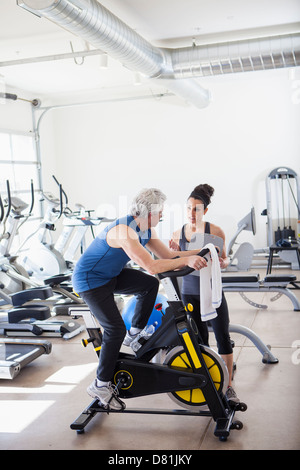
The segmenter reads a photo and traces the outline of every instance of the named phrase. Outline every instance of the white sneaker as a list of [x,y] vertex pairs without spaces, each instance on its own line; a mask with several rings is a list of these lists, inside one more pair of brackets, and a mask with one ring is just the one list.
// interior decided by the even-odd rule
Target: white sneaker
[[136,338],[139,333],[131,335],[129,331],[127,331],[123,343],[124,346],[130,346],[131,342]]
[[234,390],[230,385],[227,389],[226,394],[225,392],[226,397],[229,402],[232,402],[236,404],[240,403],[240,401],[237,396],[235,391]]
[[118,391],[114,385],[112,385],[110,381],[107,386],[98,387],[95,379],[92,383],[87,389],[88,394],[92,397],[98,399],[100,403],[104,408],[116,410],[121,410],[125,408],[125,404],[118,397]]

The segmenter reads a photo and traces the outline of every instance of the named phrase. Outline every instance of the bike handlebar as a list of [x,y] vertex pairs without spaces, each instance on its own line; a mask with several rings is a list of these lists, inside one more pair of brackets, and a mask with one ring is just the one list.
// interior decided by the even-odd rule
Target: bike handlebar
[[[193,272],[194,270],[195,269],[188,266],[185,267],[185,268],[177,270],[168,271],[162,272],[164,273],[159,273],[159,277],[164,277],[162,278],[169,277],[180,277],[185,276]],[[199,256],[204,257],[209,253],[209,249],[207,248],[203,249],[196,255]]]
[[31,204],[29,212],[29,215],[33,214],[32,213],[32,212],[34,205],[34,189],[33,180],[31,180]]
[[11,198],[10,185],[9,180],[6,180],[7,191],[8,201],[8,205],[7,209],[6,218],[7,219],[11,210],[12,203],[11,202]]
[[[62,186],[59,182],[55,176],[56,175],[52,175],[53,178],[56,183],[59,187],[60,193],[60,198],[62,201],[62,195],[64,195],[65,199],[66,206],[68,203],[68,197]],[[61,205],[62,207],[62,203],[61,201]]]
[[4,217],[4,208],[1,196],[1,193],[0,196],[0,223],[1,223]]

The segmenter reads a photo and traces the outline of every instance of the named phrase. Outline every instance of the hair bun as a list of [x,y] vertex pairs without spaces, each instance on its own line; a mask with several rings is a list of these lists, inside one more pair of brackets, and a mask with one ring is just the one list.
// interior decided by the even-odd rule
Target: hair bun
[[210,200],[214,193],[214,188],[207,184],[201,184],[197,186],[196,186],[192,192],[190,196],[203,201],[205,208],[209,205],[211,201]]
[[194,189],[195,192],[204,193],[208,195],[206,196],[212,197],[214,193],[214,188],[211,186],[207,184],[201,184],[197,186]]

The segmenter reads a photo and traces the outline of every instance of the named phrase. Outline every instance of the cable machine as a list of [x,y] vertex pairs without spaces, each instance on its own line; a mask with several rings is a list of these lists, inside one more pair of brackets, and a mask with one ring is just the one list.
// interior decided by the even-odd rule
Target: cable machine
[[278,167],[270,172],[266,180],[267,213],[268,235],[268,244],[269,246],[283,239],[295,241],[299,241],[300,231],[300,210],[299,206],[300,196],[300,179],[296,172],[289,168],[285,167]]
[[[299,205],[300,197],[300,179],[295,171],[287,167],[278,167],[270,172],[266,179],[266,190],[267,208],[265,212],[267,216],[267,239],[269,248],[275,244],[279,246],[289,246],[300,242],[300,209]],[[292,263],[292,268],[294,260],[297,267],[298,265],[295,252],[282,251],[278,253],[283,260]]]

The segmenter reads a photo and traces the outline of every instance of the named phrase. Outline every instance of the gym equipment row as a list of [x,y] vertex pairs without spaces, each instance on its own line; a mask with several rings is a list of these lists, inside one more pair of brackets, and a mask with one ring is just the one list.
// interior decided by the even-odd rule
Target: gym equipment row
[[[31,216],[34,203],[34,189],[31,182],[31,203],[29,213],[24,215],[24,210],[29,206],[23,201],[16,197],[11,196],[9,181],[7,181],[7,210],[4,216],[4,206],[0,194],[0,202],[1,210],[0,219],[2,222],[3,230],[0,239],[0,296],[2,299],[2,305],[11,304],[11,299],[9,295],[22,291],[26,288],[39,288],[46,284],[51,286],[53,291],[68,300],[64,301],[55,299],[56,304],[53,309],[56,314],[68,313],[67,307],[70,302],[81,303],[83,302],[72,293],[72,288],[66,283],[71,279],[70,269],[62,275],[58,274],[52,276],[48,278],[45,274],[47,270],[43,270],[44,274],[43,279],[39,280],[34,277],[32,272],[29,273],[18,260],[18,255],[22,246],[13,254],[10,253],[14,238],[23,224]],[[59,202],[60,208],[58,212],[60,217],[63,211],[62,195],[65,193],[61,185],[56,180],[60,190],[60,198]],[[57,210],[53,205],[45,212],[56,214]],[[75,250],[84,235],[81,231],[80,237],[77,237],[77,242]],[[73,214],[75,222],[72,228],[76,228],[77,215]],[[47,224],[43,222],[42,229],[43,233]],[[89,219],[85,226],[86,231],[89,227]],[[98,223],[103,221],[103,218],[99,218]],[[68,237],[64,235],[65,243]],[[42,249],[43,250],[44,245],[41,241]],[[84,217],[80,217],[79,220],[84,219]],[[48,200],[54,200],[49,197]],[[41,227],[39,225],[38,232]],[[65,196],[67,203],[67,196]]]
[[[102,217],[92,218],[81,207],[81,213],[73,212],[67,207],[68,199],[66,194],[61,185],[53,175],[59,187],[59,199],[45,192],[43,197],[49,202],[45,218],[35,231],[27,238],[15,253],[11,255],[11,249],[14,238],[23,224],[31,216],[34,205],[34,189],[31,181],[31,201],[29,213],[25,214],[24,210],[28,208],[28,204],[16,197],[11,196],[9,181],[7,181],[7,209],[5,214],[3,202],[0,194],[0,204],[1,208],[0,219],[3,229],[0,239],[0,296],[2,300],[2,305],[11,303],[10,295],[28,288],[38,288],[45,284],[51,285],[53,291],[67,299],[67,301],[61,301],[54,306],[53,310],[57,314],[67,313],[68,302],[82,303],[82,301],[72,293],[72,288],[66,284],[66,280],[62,277],[70,274],[72,258],[80,245],[84,245],[84,238],[87,230],[97,224],[111,220]],[[39,259],[39,266],[36,271],[32,270],[28,271],[19,261],[21,250],[30,238],[38,233],[38,246],[34,245],[33,251]],[[47,244],[45,240],[45,232],[54,230],[54,218],[60,218],[63,213],[65,217],[65,226],[55,248],[52,243]],[[65,247],[70,256],[63,264],[58,261],[62,258]],[[52,272],[51,277],[46,276],[46,272]],[[27,252],[26,257],[27,263],[29,259]],[[34,263],[30,262],[30,269]],[[60,246],[61,252],[56,249]],[[44,261],[46,267],[42,267]],[[53,269],[49,268],[51,263]],[[57,263],[53,263],[55,258]],[[63,274],[58,272],[63,270]]]
[[[6,293],[17,292],[29,286],[36,287],[46,278],[56,275],[69,273],[73,268],[75,256],[78,250],[84,251],[85,245],[85,238],[87,231],[91,230],[94,237],[93,228],[101,223],[113,221],[104,217],[91,217],[91,211],[87,211],[81,206],[77,205],[80,211],[73,211],[67,206],[68,200],[66,193],[57,179],[53,176],[59,187],[59,198],[48,192],[42,192],[43,201],[47,203],[44,218],[38,226],[23,242],[15,253],[11,253],[13,242],[22,225],[31,217],[34,204],[34,190],[33,185],[31,181],[31,201],[29,213],[23,213],[29,206],[19,198],[11,195],[9,181],[7,181],[7,205],[6,214],[0,194],[0,218],[3,228],[0,238],[0,281]],[[64,215],[63,224],[63,230],[54,245],[52,238],[52,234],[56,229],[55,223]]]
[[[6,180],[7,197],[4,203],[0,194],[0,219],[2,230],[0,237],[0,295],[2,308],[1,313],[0,333],[7,336],[1,339],[0,350],[0,379],[13,379],[23,367],[43,354],[50,354],[52,347],[51,342],[38,338],[49,337],[60,337],[66,340],[82,332],[84,327],[74,320],[62,321],[51,318],[51,310],[57,315],[68,315],[68,307],[74,303],[83,304],[82,300],[73,294],[69,282],[71,277],[70,272],[72,257],[81,244],[83,245],[86,232],[89,228],[102,222],[105,218],[97,218],[93,219],[81,208],[81,212],[72,212],[66,205],[68,201],[67,196],[58,181],[54,178],[59,187],[59,199],[48,193],[43,193],[43,198],[48,204],[43,221],[21,246],[16,253],[11,254],[14,239],[21,226],[31,217],[34,205],[34,189],[31,181],[31,201],[30,206],[19,198],[11,195],[10,184]],[[37,233],[39,246],[32,247],[32,252],[38,256],[39,263],[34,273],[33,262],[29,265],[29,256],[26,252],[26,262],[19,262],[21,251],[28,240]],[[63,213],[65,220],[65,227],[58,241],[61,251],[56,250],[51,241],[47,244],[46,237],[47,233],[53,231],[55,227],[54,222],[60,218]],[[67,260],[63,260],[63,253],[67,246]],[[42,300],[42,304],[32,303],[36,299]],[[57,274],[48,278],[47,272]],[[16,335],[18,339],[9,338]],[[20,339],[21,335],[27,339]],[[45,268],[41,265],[45,262]]]
[[[299,289],[299,283],[295,275],[288,275],[284,274],[278,275],[267,275],[261,281],[259,274],[253,274],[245,275],[230,273],[225,270],[222,274],[222,283],[224,292],[238,292],[245,301],[257,308],[267,308],[267,306],[253,302],[245,295],[245,292],[276,292],[277,295],[270,300],[273,301],[279,299],[281,295],[286,295],[292,302],[295,311],[300,311],[300,303],[292,291],[293,290]],[[190,250],[196,249],[208,243],[212,243],[219,248],[220,252],[223,250],[223,239],[214,235],[195,233],[192,239],[188,246]],[[253,219],[253,212],[247,215],[247,217],[241,225],[241,229]],[[194,273],[194,275],[199,275],[198,273]]]
[[[43,284],[31,278],[25,268],[17,262],[17,256],[10,253],[14,238],[22,224],[31,216],[34,203],[34,188],[31,182],[31,202],[29,211],[25,216],[24,212],[29,206],[19,198],[11,196],[9,181],[7,181],[7,211],[0,196],[0,219],[3,228],[0,240],[0,297],[5,308],[1,309],[0,333],[7,336],[1,339],[0,350],[0,379],[13,379],[25,365],[34,360],[43,354],[50,354],[52,347],[51,342],[36,337],[60,337],[66,340],[82,332],[84,327],[74,320],[60,321],[52,318],[51,310],[56,314],[68,314],[68,307],[74,303],[82,305],[82,300],[73,294],[68,283],[72,275],[53,276],[43,280]],[[35,299],[43,300],[43,304],[36,304],[31,301]],[[34,337],[33,339],[20,339],[19,336]],[[11,336],[18,336],[18,339],[7,339]]]
[[[72,211],[68,206],[68,197],[65,190],[53,174],[53,178],[59,187],[59,198],[49,192],[42,192],[43,199],[47,204],[44,217],[34,233],[29,235],[22,245],[19,250],[24,249],[30,240],[31,243],[23,259],[23,264],[30,275],[38,279],[66,273],[73,269],[76,255],[79,249],[81,254],[86,247],[85,242],[85,238],[88,230],[90,230],[94,239],[94,227],[98,226],[102,223],[114,220],[103,217],[91,217],[91,210],[86,210],[81,204],[76,204],[77,211]],[[56,230],[56,222],[63,216],[63,229],[56,242],[53,244],[52,236],[52,232]]]
[[[57,278],[55,281],[48,280],[49,286],[27,289],[11,295],[10,298],[13,308],[6,311],[7,317],[6,322],[3,317],[0,323],[0,334],[7,336],[0,339],[0,379],[14,379],[26,365],[39,357],[43,354],[50,354],[52,349],[52,344],[48,341],[43,339],[45,337],[58,337],[68,340],[79,334],[84,330],[84,326],[72,319],[65,321],[56,320],[52,318],[50,306],[45,303],[46,299],[53,298],[54,294],[50,284],[54,282],[58,282]],[[32,303],[37,299],[44,301],[44,303]],[[23,340],[19,337],[27,337]],[[9,338],[17,336],[18,338]],[[42,339],[35,339],[38,337]]]
[[295,311],[300,311],[300,302],[291,290],[292,289],[299,289],[296,275],[268,275],[261,281],[259,274],[250,274],[248,275],[223,275],[222,280],[223,292],[238,292],[245,301],[256,308],[266,309],[269,307],[263,304],[259,304],[252,301],[245,295],[245,292],[249,293],[260,292],[268,292],[266,293],[274,292],[277,294],[270,301],[276,301],[283,295],[287,296],[291,301]]
[[28,289],[11,295],[11,299],[14,307],[7,312],[8,319],[8,323],[0,322],[0,334],[8,336],[49,336],[53,337],[57,336],[65,339],[69,339],[81,333],[84,329],[79,323],[72,320],[64,321],[53,320],[51,316],[51,311],[49,305],[32,303],[32,300],[40,299],[45,300],[53,296],[54,294],[50,286]]

